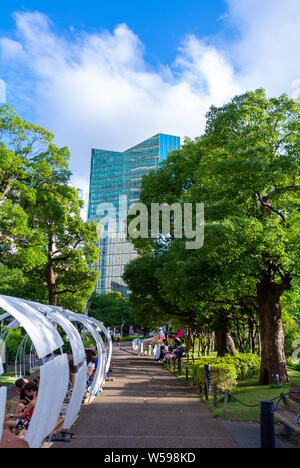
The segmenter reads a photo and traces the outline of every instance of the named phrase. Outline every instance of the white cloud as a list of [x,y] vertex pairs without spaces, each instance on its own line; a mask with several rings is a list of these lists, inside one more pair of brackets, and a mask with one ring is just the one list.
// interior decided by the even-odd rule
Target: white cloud
[[6,85],[4,81],[0,79],[0,105],[6,102]]
[[146,63],[143,56],[144,47],[137,36],[124,24],[118,25],[112,33],[107,31],[97,34],[79,34],[75,40],[67,40],[55,35],[47,18],[39,13],[16,14],[17,40],[0,39],[0,48],[3,58],[11,68],[26,66],[35,80],[35,85],[32,91],[32,101],[42,124],[53,131],[59,143],[68,145],[73,153],[72,164],[73,171],[84,176],[88,176],[91,146],[117,150],[123,150],[160,131],[185,136],[197,136],[203,129],[203,117],[212,102],[221,104],[239,89],[235,84],[233,75],[230,68],[218,51],[193,37],[187,38],[181,48],[175,66],[164,69],[155,70]]
[[239,32],[240,37],[232,45],[231,58],[238,67],[240,72],[238,78],[241,85],[246,88],[265,87],[269,93],[276,95],[285,92],[291,93],[293,80],[300,78],[300,64],[299,60],[300,38],[300,0],[227,0],[229,7],[229,21]]
[[224,20],[237,30],[240,38],[215,46],[194,36],[187,36],[181,43],[174,63],[155,69],[148,64],[144,56],[144,46],[136,35],[124,24],[118,25],[113,32],[106,31],[95,34],[79,33],[73,30],[65,37],[58,36],[47,16],[37,12],[16,14],[16,30],[14,39],[3,37],[0,41],[0,55],[14,80],[17,75],[28,77],[28,83],[20,85],[20,99],[24,99],[25,88],[40,123],[55,133],[58,144],[70,146],[72,154],[72,168],[76,182],[86,191],[90,164],[90,151],[92,147],[117,150],[123,150],[156,133],[161,132],[194,137],[203,131],[204,117],[211,104],[222,105],[237,93],[263,86],[272,94],[287,92],[294,96],[299,96],[300,63],[297,58],[300,45],[300,0],[227,0],[229,10]]

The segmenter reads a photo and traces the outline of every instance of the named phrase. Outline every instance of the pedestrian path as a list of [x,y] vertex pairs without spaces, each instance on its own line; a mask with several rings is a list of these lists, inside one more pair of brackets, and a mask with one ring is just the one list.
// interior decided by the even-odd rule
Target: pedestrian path
[[90,405],[81,409],[80,416],[72,429],[76,437],[70,444],[55,443],[54,447],[69,448],[174,448],[234,448],[238,445],[223,425],[212,417],[208,409],[185,383],[171,374],[162,366],[145,357],[140,357],[123,351],[115,344],[113,354],[113,376],[115,380],[106,384],[103,393]]

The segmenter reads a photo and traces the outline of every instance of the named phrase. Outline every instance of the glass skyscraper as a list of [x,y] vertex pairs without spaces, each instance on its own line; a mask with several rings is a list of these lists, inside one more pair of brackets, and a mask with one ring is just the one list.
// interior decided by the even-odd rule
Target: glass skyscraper
[[[169,152],[180,148],[180,138],[175,136],[158,134],[124,152],[118,152],[92,149],[88,220],[104,224],[103,220],[104,212],[108,219],[106,229],[108,229],[111,210],[109,206],[115,211],[117,224],[125,220],[127,215],[127,208],[139,200],[141,180],[144,175],[158,168],[162,160],[166,158]],[[126,240],[124,233],[117,229],[107,235],[103,235],[99,240],[100,256],[99,263],[92,266],[100,272],[100,278],[96,287],[97,293],[107,293],[111,291],[119,291],[126,297],[128,293],[127,287],[122,278],[125,265],[137,256],[132,244]],[[127,197],[127,205],[122,201]]]

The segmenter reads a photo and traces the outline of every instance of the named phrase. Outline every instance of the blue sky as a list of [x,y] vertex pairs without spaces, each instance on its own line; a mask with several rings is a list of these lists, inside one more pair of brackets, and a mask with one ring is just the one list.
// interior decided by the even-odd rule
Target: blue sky
[[72,157],[73,184],[82,188],[87,196],[91,148],[124,150],[159,132],[194,138],[203,132],[206,112],[212,104],[221,106],[237,94],[263,86],[270,95],[288,94],[293,97],[300,97],[300,0],[153,0],[149,1],[127,0],[74,2],[63,0],[59,2],[46,1],[2,2],[0,13],[0,100],[6,86],[6,101],[23,117],[41,125],[54,133],[58,145],[70,147]]
[[88,32],[98,32],[104,29],[113,29],[117,23],[126,23],[140,38],[145,45],[149,61],[155,63],[159,60],[166,64],[173,60],[180,38],[188,34],[194,34],[201,37],[215,35],[227,27],[222,17],[227,11],[227,5],[225,0],[162,0],[113,0],[107,1],[91,0],[87,2],[66,0],[54,2],[50,0],[37,1],[16,1],[6,2],[1,6],[0,27],[1,33],[10,33],[14,27],[13,12],[40,11],[47,15],[54,24],[57,31],[67,33],[70,27]]

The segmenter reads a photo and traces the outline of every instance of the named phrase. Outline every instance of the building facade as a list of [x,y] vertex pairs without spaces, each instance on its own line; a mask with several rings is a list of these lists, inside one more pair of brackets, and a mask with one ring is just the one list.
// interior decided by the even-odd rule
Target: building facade
[[124,152],[118,152],[92,149],[88,220],[97,222],[106,227],[99,240],[100,256],[99,263],[92,266],[100,272],[100,278],[96,287],[97,293],[106,293],[113,291],[121,292],[124,296],[128,295],[127,287],[122,278],[125,265],[136,257],[136,253],[131,243],[126,240],[125,231],[125,222],[128,208],[139,200],[141,181],[143,176],[153,170],[157,170],[162,160],[166,158],[169,152],[178,149],[180,145],[180,138],[172,135],[158,134]]

